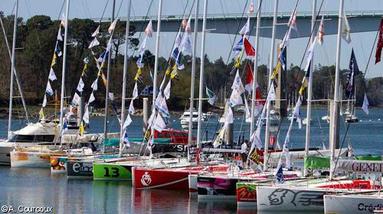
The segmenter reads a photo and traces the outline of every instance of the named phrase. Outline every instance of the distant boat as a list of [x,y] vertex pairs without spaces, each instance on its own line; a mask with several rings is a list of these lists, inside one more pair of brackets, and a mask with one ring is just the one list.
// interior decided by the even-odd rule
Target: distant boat
[[348,114],[350,115],[346,115],[345,118],[345,122],[348,123],[354,123],[359,122],[359,119],[353,114]]
[[[189,125],[190,117],[192,117],[192,127],[193,129],[197,128],[198,120],[198,111],[193,110],[192,116],[190,115],[190,111],[185,111],[180,118],[180,122],[183,129],[188,129]],[[202,117],[202,121],[205,121],[207,119],[208,115],[205,113],[203,113]]]

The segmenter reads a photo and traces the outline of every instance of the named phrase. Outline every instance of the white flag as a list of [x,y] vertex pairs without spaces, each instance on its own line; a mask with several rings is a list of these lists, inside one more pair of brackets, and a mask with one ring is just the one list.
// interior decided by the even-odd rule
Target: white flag
[[166,99],[166,100],[170,98],[171,88],[171,81],[170,79],[164,90],[164,95]]
[[241,96],[245,91],[245,89],[243,85],[239,74],[239,70],[237,68],[237,71],[231,88],[232,90],[232,92],[230,98],[230,102],[232,107],[243,104],[242,98]]
[[244,26],[243,26],[239,32],[240,35],[245,35],[249,33],[250,31],[250,17],[248,17],[247,21]]
[[99,34],[100,30],[100,24],[92,34],[92,35],[90,36],[95,37]]
[[317,37],[315,37],[313,43],[312,43],[307,51],[306,56],[306,65],[304,71],[306,71],[307,72],[310,66],[311,60],[312,62],[313,54],[314,50],[316,42],[317,42]]
[[224,117],[225,117],[224,127],[227,127],[228,125],[233,123],[234,121],[233,112],[231,108],[228,104],[226,104],[225,109]]
[[61,27],[60,25],[57,35],[57,40],[62,41],[63,41],[63,39],[61,31]]
[[156,99],[155,104],[155,108],[165,117],[170,117],[170,116],[166,102],[166,99],[161,95],[163,94],[159,93]]
[[221,128],[213,143],[213,147],[216,148],[221,145],[224,139],[225,129],[223,128]]
[[54,95],[52,94],[54,93],[49,80],[48,80],[45,93],[46,94],[50,96]]
[[260,133],[261,135],[261,129],[260,127],[262,126],[258,126],[257,128],[252,134],[250,138],[250,142],[252,142],[251,148],[249,154],[251,154],[251,153],[254,149],[255,148],[260,148],[258,149],[262,148],[262,143]]
[[94,93],[92,92],[91,94],[88,102],[89,104],[93,102],[94,101],[95,101]]
[[114,20],[111,24],[108,29],[108,32],[111,34],[114,30],[116,26],[118,19],[118,18]]
[[236,75],[233,82],[231,89],[234,90],[236,90],[241,94],[245,92],[245,89],[242,83],[242,82],[241,78],[239,74],[239,70],[237,69]]
[[275,84],[271,83],[269,91],[267,98],[268,101],[272,101],[276,99],[275,88],[274,90],[274,85]]
[[182,53],[185,54],[192,54],[192,35],[190,23],[191,21],[191,17],[190,17],[187,23],[185,28],[185,32],[182,38],[181,44],[180,47]]
[[341,35],[344,40],[348,43],[352,42],[351,41],[351,31],[348,20],[346,15],[344,15],[343,18],[342,27],[342,31]]
[[96,80],[92,83],[91,88],[95,91],[99,90],[98,89],[98,78],[96,78]]
[[324,16],[322,16],[321,21],[319,25],[318,33],[317,38],[318,36],[318,42],[321,46],[323,43],[323,38],[325,34],[324,27]]
[[134,114],[135,112],[134,104],[134,100],[131,100],[128,111],[130,115],[131,114]]
[[96,37],[95,37],[89,45],[88,49],[90,49],[94,47],[99,45],[100,44]]
[[369,108],[368,110],[369,104],[368,98],[365,92],[364,96],[363,105],[362,104],[362,109],[368,116],[369,112]]
[[294,108],[292,116],[291,120],[292,118],[292,121],[295,117],[296,119],[296,120],[298,124],[299,129],[303,128],[302,127],[302,120],[300,116],[300,108],[302,104],[302,97],[298,97],[298,99]]
[[147,122],[148,126],[149,129],[152,125],[153,124],[155,115],[154,112],[152,112]]
[[237,90],[233,90],[229,99],[230,100],[230,104],[232,107],[243,104],[243,101],[241,95]]
[[125,145],[125,146],[129,148],[130,146],[130,142],[127,134],[127,130],[124,130],[122,140]]
[[57,80],[57,78],[54,71],[52,67],[51,68],[49,74],[49,80],[53,81],[56,80]]
[[111,92],[110,91],[108,95],[109,99],[109,100],[113,101],[114,99],[114,94]]
[[145,32],[145,35],[149,36],[147,37],[152,37],[153,32],[152,21],[153,20],[150,20],[146,28],[145,29],[144,34]]
[[89,113],[88,104],[86,104],[84,108],[85,108],[85,111],[83,117],[83,121],[87,124],[89,124]]
[[136,99],[138,96],[138,90],[137,81],[134,86],[134,87],[132,95],[132,99]]
[[245,120],[246,122],[250,122],[251,118],[251,114],[248,104],[247,100],[245,98],[244,104],[245,102]]
[[81,100],[80,96],[75,92],[75,93],[72,100],[72,105],[77,106],[80,104]]
[[154,122],[153,128],[158,131],[161,132],[166,128],[166,124],[164,120],[161,115],[162,114],[157,114],[156,120]]
[[296,31],[297,31],[296,15],[297,14],[296,10],[294,10],[291,15],[288,22],[288,26]]
[[126,129],[132,122],[132,118],[131,120],[130,114],[128,114],[123,125],[123,129]]
[[77,91],[82,92],[83,92],[84,85],[85,85],[81,77],[80,78],[77,88]]
[[47,103],[47,99],[46,94],[44,94],[43,103],[42,102],[42,107],[46,107]]
[[139,56],[137,61],[136,62],[136,63],[139,68],[143,68],[144,67],[144,63],[142,62],[143,58],[143,55],[145,51],[146,47],[147,40],[148,36],[145,36],[139,48]]
[[61,18],[60,25],[64,27],[65,29],[66,27],[65,17],[64,13],[62,13]]

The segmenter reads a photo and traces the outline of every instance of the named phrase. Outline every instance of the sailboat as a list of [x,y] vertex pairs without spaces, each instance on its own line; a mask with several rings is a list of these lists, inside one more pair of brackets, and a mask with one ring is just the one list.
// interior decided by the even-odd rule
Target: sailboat
[[[11,60],[10,101],[9,113],[8,128],[8,138],[4,141],[0,141],[0,165],[10,165],[10,153],[14,148],[16,146],[23,147],[27,147],[34,146],[40,144],[52,144],[54,140],[56,135],[54,125],[53,123],[49,123],[44,121],[36,123],[30,123],[28,118],[28,114],[23,94],[18,77],[16,71],[15,60],[15,56],[17,25],[17,21],[19,5],[19,1],[17,0],[16,3],[15,15],[15,19],[13,29],[13,33],[12,54],[9,48],[8,41],[6,36],[4,36],[5,41],[8,49],[9,56]],[[19,130],[13,132],[11,131],[12,117],[13,87],[14,77],[15,77],[19,92],[21,97],[24,110],[26,114],[27,126]],[[5,31],[2,20],[0,20],[4,35],[5,35]]]

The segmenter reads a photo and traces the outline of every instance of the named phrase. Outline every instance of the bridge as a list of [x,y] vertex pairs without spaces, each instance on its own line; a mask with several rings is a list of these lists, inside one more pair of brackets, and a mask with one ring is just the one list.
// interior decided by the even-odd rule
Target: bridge
[[[239,29],[245,24],[247,17],[243,17],[242,14],[229,14],[225,15],[219,14],[207,14],[207,28],[210,33],[223,34],[238,34]],[[346,11],[351,30],[351,33],[369,32],[378,30],[380,21],[383,16],[383,10],[375,10],[373,11]],[[311,27],[311,12],[302,12],[298,11],[297,16],[297,20],[298,32],[292,32],[291,38],[307,37],[310,35]],[[337,34],[338,11],[323,11],[317,21],[319,22],[323,14],[325,21],[324,27],[326,36],[327,35]],[[161,17],[161,32],[178,32],[181,21],[186,17],[182,15],[170,15]],[[287,29],[287,23],[291,13],[289,12],[279,12],[277,18],[278,24],[276,30],[276,39],[282,39]],[[260,36],[271,38],[271,31],[273,15],[271,12],[262,13]],[[143,31],[147,24],[149,19],[153,19],[153,27],[156,31],[157,16],[151,16],[147,17],[143,16],[131,17],[131,24],[135,26],[138,32]],[[251,35],[255,35],[255,25],[256,19],[255,17],[251,17]],[[198,18],[199,24],[199,31],[201,31],[202,25],[202,16]],[[108,19],[102,19],[101,22],[110,22],[110,18]],[[122,22],[126,21],[127,17],[121,17],[120,19]],[[99,21],[101,19],[94,19],[95,21]]]

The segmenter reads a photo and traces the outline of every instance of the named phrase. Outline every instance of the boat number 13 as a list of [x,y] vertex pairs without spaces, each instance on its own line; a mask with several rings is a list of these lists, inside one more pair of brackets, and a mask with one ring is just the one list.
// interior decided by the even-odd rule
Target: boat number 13
[[[109,167],[104,167],[105,171],[105,175],[103,176],[108,177],[118,177],[120,176],[119,172],[119,168],[115,167],[107,168]],[[111,168],[111,172],[110,174],[110,170]]]

